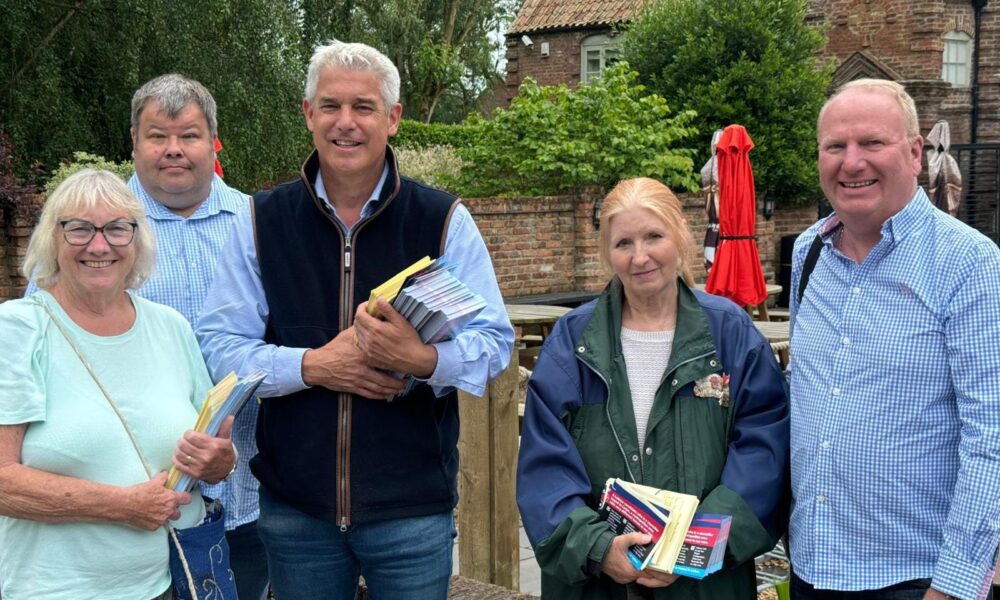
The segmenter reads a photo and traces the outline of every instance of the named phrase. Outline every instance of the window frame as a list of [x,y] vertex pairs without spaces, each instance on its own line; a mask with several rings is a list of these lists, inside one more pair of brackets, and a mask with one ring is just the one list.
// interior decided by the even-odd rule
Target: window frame
[[[963,31],[953,30],[944,34],[943,38],[941,80],[956,88],[967,88],[972,86],[972,37]],[[962,56],[956,59],[953,54],[958,51],[962,52]],[[953,79],[949,77],[953,74],[958,75]],[[960,80],[964,78],[964,83]]]

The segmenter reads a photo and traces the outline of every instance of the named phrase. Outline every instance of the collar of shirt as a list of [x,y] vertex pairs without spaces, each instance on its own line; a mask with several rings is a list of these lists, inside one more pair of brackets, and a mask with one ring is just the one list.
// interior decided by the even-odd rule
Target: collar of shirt
[[[387,161],[383,168],[382,174],[377,184],[362,209],[359,220],[355,225],[375,212],[381,203],[379,199],[380,195],[389,173],[389,167]],[[330,202],[322,179],[321,172],[317,172],[314,184],[317,197],[321,199],[332,215],[341,225],[345,225],[337,213],[336,207]],[[349,228],[345,227],[349,232],[353,227]]]
[[[881,240],[878,246],[892,245],[901,241],[914,232],[919,231],[923,224],[926,223],[928,211],[934,209],[922,187],[918,186],[911,200],[898,212],[885,221],[881,228]],[[827,246],[834,250],[836,235],[841,229],[843,225],[838,215],[834,212],[820,224],[819,233]]]
[[[238,213],[246,201],[245,196],[239,193],[235,194],[222,192],[230,189],[216,173],[213,177],[209,195],[188,219],[201,219],[214,216],[224,211],[234,214]],[[186,218],[176,214],[154,198],[145,190],[138,178],[137,174],[133,174],[128,182],[128,186],[144,206],[148,218],[158,220],[183,220]]]

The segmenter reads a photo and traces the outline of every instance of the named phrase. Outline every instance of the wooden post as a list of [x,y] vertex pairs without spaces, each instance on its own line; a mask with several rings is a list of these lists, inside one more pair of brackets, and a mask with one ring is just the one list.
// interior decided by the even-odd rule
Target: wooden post
[[505,587],[517,591],[519,587],[519,519],[515,498],[515,476],[518,447],[518,353],[516,346],[508,368],[489,385],[485,399],[459,391],[459,409],[461,428],[459,443],[460,464],[459,479],[458,536],[460,574],[465,577]]

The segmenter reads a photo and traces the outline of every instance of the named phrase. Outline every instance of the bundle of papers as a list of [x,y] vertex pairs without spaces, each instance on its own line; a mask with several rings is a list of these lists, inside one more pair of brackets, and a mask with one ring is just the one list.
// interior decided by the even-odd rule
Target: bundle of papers
[[434,343],[451,339],[486,306],[485,300],[453,275],[452,268],[439,258],[433,261],[428,257],[424,257],[372,291],[367,308],[370,314],[377,315],[376,299],[384,298],[414,327],[423,343]]
[[[237,415],[265,378],[265,372],[258,371],[240,379],[232,372],[210,389],[203,403],[193,430],[207,435],[216,436],[225,417]],[[182,473],[173,466],[168,473],[166,487],[178,491],[190,491],[196,482],[191,476]]]
[[638,531],[649,534],[652,539],[647,545],[629,547],[628,556],[636,569],[651,569],[700,579],[721,568],[732,517],[721,515],[695,513],[699,503],[698,497],[631,483],[621,479],[611,478],[606,482],[598,512],[616,536]]

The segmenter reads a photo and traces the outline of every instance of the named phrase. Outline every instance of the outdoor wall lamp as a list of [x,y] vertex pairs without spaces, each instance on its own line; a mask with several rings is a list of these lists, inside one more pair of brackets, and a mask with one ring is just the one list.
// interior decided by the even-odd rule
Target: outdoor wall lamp
[[599,199],[594,202],[592,213],[592,223],[595,230],[599,230],[600,224],[600,217],[603,199]]
[[764,199],[763,206],[763,215],[765,220],[769,220],[773,217],[775,205],[774,198],[766,195]]

